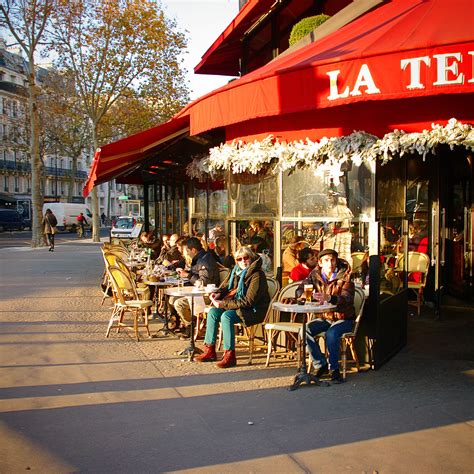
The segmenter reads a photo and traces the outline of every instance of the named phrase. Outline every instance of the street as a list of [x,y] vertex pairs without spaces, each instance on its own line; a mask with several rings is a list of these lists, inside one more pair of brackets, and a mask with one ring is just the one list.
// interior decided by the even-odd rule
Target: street
[[[98,284],[103,270],[99,245],[88,241],[61,242],[53,255],[45,249],[0,249],[1,272],[0,277],[0,412],[1,422],[0,473],[10,473],[28,470],[39,472],[345,472],[428,472],[432,473],[471,472],[474,464],[474,362],[471,356],[441,354],[430,339],[431,320],[416,321],[425,345],[420,348],[415,339],[380,370],[349,374],[347,383],[328,387],[305,386],[292,393],[286,390],[296,371],[295,361],[275,360],[268,368],[264,366],[265,354],[257,353],[252,366],[245,365],[247,350],[237,348],[238,366],[224,371],[211,364],[190,363],[175,354],[187,344],[175,337],[147,339],[144,333],[138,343],[127,330],[104,337],[111,309],[108,301],[102,306]],[[152,322],[152,334],[162,326]]]
[[[30,230],[26,231],[8,231],[0,232],[0,249],[14,247],[30,247],[32,233]],[[55,243],[59,245],[69,242],[73,242],[78,240],[76,233],[70,232],[61,232],[55,235]],[[100,234],[101,238],[108,237],[110,229],[102,227],[100,230]]]

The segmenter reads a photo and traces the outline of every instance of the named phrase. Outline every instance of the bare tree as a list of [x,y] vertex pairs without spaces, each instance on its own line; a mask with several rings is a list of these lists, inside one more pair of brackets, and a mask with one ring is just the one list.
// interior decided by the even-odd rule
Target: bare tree
[[53,69],[49,71],[46,83],[42,89],[40,99],[40,114],[43,131],[42,135],[46,142],[46,149],[49,154],[57,154],[72,158],[72,164],[69,178],[68,195],[68,202],[72,202],[74,193],[74,185],[78,167],[78,160],[88,148],[90,141],[90,137],[88,123],[75,88],[73,74],[69,71],[60,72]]
[[32,183],[32,248],[44,245],[42,229],[42,209],[43,199],[41,190],[42,164],[40,156],[38,100],[39,89],[37,85],[35,56],[38,50],[41,41],[46,34],[46,29],[52,10],[52,0],[2,0],[0,4],[0,25],[7,28],[26,55],[28,68],[27,74],[28,88],[28,110],[30,130],[30,142],[29,151],[31,163]]
[[[100,144],[101,126],[112,107],[121,98],[132,94],[140,98],[147,90],[150,98],[159,96],[158,91],[166,91],[167,96],[158,106],[163,110],[167,109],[170,115],[187,103],[188,95],[181,66],[180,55],[186,44],[184,36],[175,30],[175,23],[167,19],[155,0],[59,0],[54,15],[54,46],[58,54],[58,64],[73,71],[77,89],[90,124],[92,140],[95,150]],[[98,243],[100,222],[97,189],[92,191],[93,223],[93,240]]]

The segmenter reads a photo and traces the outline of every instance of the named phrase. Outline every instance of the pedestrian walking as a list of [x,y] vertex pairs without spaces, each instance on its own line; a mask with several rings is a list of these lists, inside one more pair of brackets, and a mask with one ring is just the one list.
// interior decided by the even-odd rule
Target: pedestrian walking
[[83,213],[81,212],[77,217],[77,222],[79,226],[80,230],[80,235],[78,236],[84,238],[86,237],[85,232],[85,226],[87,225],[87,221]]
[[49,246],[49,251],[53,253],[55,244],[54,240],[54,236],[57,232],[57,219],[53,212],[48,208],[43,218],[42,224],[43,226],[43,232]]

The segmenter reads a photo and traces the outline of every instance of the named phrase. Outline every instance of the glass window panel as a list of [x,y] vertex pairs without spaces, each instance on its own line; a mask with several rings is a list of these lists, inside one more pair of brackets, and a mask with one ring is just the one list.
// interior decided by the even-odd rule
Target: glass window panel
[[275,216],[278,212],[278,177],[275,175],[267,175],[259,174],[255,175],[247,174],[231,175],[231,181],[229,185],[229,190],[230,198],[236,202],[236,211],[237,215],[270,216]]
[[289,245],[292,238],[298,235],[303,237],[305,246],[309,246],[317,251],[327,248],[335,249],[338,253],[339,257],[348,261],[351,267],[353,262],[352,255],[355,252],[365,252],[368,247],[368,223],[364,222],[359,222],[349,225],[346,219],[339,221],[314,221],[316,222],[286,221],[281,223],[281,237],[282,235],[281,256]]
[[400,257],[402,254],[404,246],[404,239],[402,230],[403,226],[403,219],[398,217],[387,217],[380,220],[380,247],[379,251],[380,259],[380,293],[388,297],[397,293],[403,289],[403,278],[404,280],[403,268],[399,268]]
[[[214,190],[216,191],[209,190],[209,215],[219,215],[226,216],[228,209],[228,199],[227,190]],[[207,191],[200,189],[195,189],[194,193],[195,201],[195,214],[206,215],[207,197]]]
[[385,165],[377,167],[377,221],[387,217],[401,217],[405,215],[405,188],[406,182],[405,161],[401,159],[394,159]]
[[282,179],[283,186],[282,195],[282,211],[283,217],[297,217],[302,218],[306,217],[344,219],[362,218],[367,219],[371,214],[372,204],[371,200],[373,176],[370,164],[363,163],[359,166],[351,163],[345,163],[339,168],[335,167],[322,169],[316,172],[312,170],[298,170],[290,174],[284,173]]

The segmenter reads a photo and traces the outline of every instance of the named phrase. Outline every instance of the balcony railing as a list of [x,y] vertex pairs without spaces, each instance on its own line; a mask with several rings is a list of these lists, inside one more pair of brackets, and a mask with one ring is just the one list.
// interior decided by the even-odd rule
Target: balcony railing
[[[0,160],[0,170],[5,170],[21,172],[27,172],[31,173],[31,162],[17,162],[10,160]],[[67,169],[52,167],[44,167],[43,172],[44,176],[63,177],[69,177],[71,174],[71,170]],[[76,178],[85,180],[89,174],[86,171],[78,170],[75,175]]]

